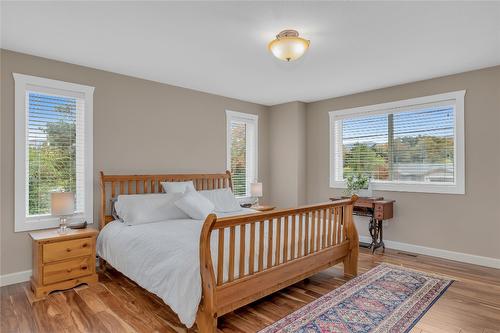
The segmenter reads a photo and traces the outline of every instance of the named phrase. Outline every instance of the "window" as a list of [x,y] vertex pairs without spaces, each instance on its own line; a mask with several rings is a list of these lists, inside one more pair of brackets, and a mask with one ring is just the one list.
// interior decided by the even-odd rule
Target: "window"
[[464,153],[464,102],[465,90],[437,95],[370,106],[330,112],[330,186],[336,188],[345,188],[345,180],[349,175],[364,174],[371,178],[373,189],[379,190],[465,194]]
[[92,133],[93,87],[86,86],[14,73],[15,87],[15,231],[23,231],[56,227],[59,223],[58,218],[50,215],[50,193],[54,191],[70,191],[75,193],[75,218],[85,219],[91,224],[93,219],[92,198],[93,173],[92,154]]
[[258,166],[257,162],[258,138],[258,116],[256,115],[230,111],[226,111],[227,127],[227,168],[232,172],[233,188],[234,194],[238,197],[250,197],[250,183],[257,180],[257,172]]

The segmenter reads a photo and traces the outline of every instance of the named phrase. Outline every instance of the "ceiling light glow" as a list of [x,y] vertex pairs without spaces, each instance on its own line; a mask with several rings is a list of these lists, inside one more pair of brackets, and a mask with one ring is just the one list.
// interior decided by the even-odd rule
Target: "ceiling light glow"
[[277,58],[281,60],[289,62],[297,59],[303,56],[309,47],[310,41],[303,38],[299,37],[299,33],[295,30],[283,30],[278,34],[274,40],[269,43],[268,47],[272,54]]

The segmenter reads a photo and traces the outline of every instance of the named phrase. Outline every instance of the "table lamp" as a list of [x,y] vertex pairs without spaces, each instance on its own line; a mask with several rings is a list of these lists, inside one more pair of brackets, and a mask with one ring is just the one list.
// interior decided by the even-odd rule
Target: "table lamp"
[[250,193],[251,197],[255,197],[256,199],[256,205],[260,204],[259,203],[259,198],[263,196],[262,183],[258,182],[255,182],[250,184]]
[[51,215],[55,216],[59,216],[60,220],[60,223],[58,231],[60,233],[65,233],[67,230],[67,216],[74,214],[75,204],[74,202],[75,198],[73,192],[51,192]]

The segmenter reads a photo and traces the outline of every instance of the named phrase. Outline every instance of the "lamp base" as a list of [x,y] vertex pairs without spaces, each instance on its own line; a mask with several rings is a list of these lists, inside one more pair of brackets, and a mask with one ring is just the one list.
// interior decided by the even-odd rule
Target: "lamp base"
[[57,230],[59,234],[64,234],[68,232],[67,225],[67,221],[66,217],[60,217],[60,222],[58,230]]

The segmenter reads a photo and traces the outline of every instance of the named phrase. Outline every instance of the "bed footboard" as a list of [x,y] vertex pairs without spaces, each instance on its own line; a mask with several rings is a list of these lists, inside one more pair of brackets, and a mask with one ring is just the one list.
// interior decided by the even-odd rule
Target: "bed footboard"
[[358,234],[352,218],[353,203],[358,199],[354,196],[350,199],[296,208],[219,219],[213,214],[209,215],[204,223],[200,238],[200,268],[202,280],[202,297],[197,316],[197,324],[200,332],[216,332],[217,318],[229,312],[297,282],[338,263],[343,262],[345,275],[356,276],[359,246]]

